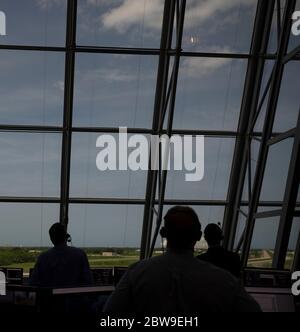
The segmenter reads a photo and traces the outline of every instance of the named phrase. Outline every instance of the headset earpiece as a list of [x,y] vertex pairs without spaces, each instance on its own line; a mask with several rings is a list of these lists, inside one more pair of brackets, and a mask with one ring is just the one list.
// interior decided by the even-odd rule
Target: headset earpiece
[[72,241],[71,235],[69,234],[66,235],[67,241],[69,243],[73,242]]

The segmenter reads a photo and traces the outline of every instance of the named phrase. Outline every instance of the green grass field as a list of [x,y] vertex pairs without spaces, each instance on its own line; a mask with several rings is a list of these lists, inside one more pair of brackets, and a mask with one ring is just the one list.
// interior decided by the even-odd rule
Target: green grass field
[[[91,248],[85,250],[87,254],[89,261],[91,267],[127,267],[139,260],[137,249],[111,249]],[[48,248],[37,248],[39,249],[31,248],[0,248],[0,266],[5,267],[18,268],[22,268],[25,274],[29,273],[30,268],[33,268],[37,258],[41,252]],[[256,250],[251,253],[248,263],[248,267],[265,268],[272,268],[272,262],[273,252],[264,250]],[[289,252],[287,256],[285,269],[290,269],[292,265],[294,254],[293,252]],[[113,252],[113,256],[104,256],[102,252]]]
[[[102,258],[96,259],[89,259],[90,266],[93,267],[115,267],[113,266],[122,267],[127,267],[132,264],[138,261],[140,257],[136,256],[125,257],[127,256],[123,257],[119,257],[113,258],[107,259],[109,258],[100,259]],[[30,268],[33,268],[35,262],[29,262],[25,263],[22,263],[9,265],[4,267],[19,268],[23,268],[24,272],[25,273],[29,273]]]

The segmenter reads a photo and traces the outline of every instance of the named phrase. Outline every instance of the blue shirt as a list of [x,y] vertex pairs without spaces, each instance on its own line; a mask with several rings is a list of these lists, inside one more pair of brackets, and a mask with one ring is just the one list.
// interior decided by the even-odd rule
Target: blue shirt
[[92,274],[91,273],[88,260],[86,254],[81,249],[65,246],[55,247],[40,255],[34,268],[30,281],[30,285],[42,287],[71,287],[88,286],[93,284]]

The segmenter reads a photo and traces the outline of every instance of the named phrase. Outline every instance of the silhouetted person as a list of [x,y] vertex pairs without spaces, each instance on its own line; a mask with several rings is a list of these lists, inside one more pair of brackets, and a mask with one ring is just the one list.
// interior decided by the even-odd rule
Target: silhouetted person
[[216,224],[209,224],[206,228],[204,232],[204,237],[208,244],[209,248],[207,252],[197,257],[201,260],[205,261],[225,270],[229,272],[236,277],[240,279],[241,271],[241,263],[240,256],[236,253],[231,252],[222,247],[221,244],[224,238],[223,233],[220,227]]
[[80,249],[66,246],[70,236],[62,224],[56,223],[50,228],[49,232],[50,238],[54,246],[55,247],[40,255],[34,268],[30,281],[31,285],[42,287],[70,287],[87,286],[92,285],[93,282],[88,260],[86,254]]
[[202,312],[255,312],[260,311],[259,305],[250,297],[231,274],[194,257],[194,245],[202,238],[201,225],[195,212],[190,207],[174,207],[166,213],[164,226],[161,230],[162,237],[167,239],[167,254],[139,262],[131,266],[118,285],[106,304],[103,312],[114,314],[130,314],[146,316],[157,315],[167,316],[196,315]]

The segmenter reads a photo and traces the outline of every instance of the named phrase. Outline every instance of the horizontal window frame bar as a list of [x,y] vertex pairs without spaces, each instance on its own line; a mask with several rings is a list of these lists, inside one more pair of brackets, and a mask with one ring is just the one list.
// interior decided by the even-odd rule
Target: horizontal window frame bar
[[0,132],[28,132],[37,133],[35,132],[42,133],[50,132],[57,133],[61,133],[64,131],[64,127],[54,126],[26,125],[4,125],[0,124]]
[[[62,127],[50,126],[43,126],[21,125],[0,125],[0,132],[23,132],[34,133],[36,132],[41,133],[45,132],[62,133],[68,129]],[[234,138],[238,137],[238,133],[233,131],[203,130],[185,130],[177,129],[172,132],[173,135],[191,135],[195,136],[197,135],[202,136],[221,137],[225,137]],[[74,127],[70,130],[74,133],[119,133],[119,127]],[[127,128],[128,134],[144,134],[155,135],[157,134],[152,129],[142,128]],[[162,130],[160,134],[166,134],[166,130]]]
[[[70,197],[67,204],[85,204],[92,205],[96,204],[103,205],[144,205],[147,201],[144,199],[137,199],[115,198],[94,198]],[[4,196],[0,196],[0,203],[44,203],[59,204],[61,201],[61,199],[57,197],[24,197]],[[168,206],[175,205],[180,205],[203,206],[226,206],[228,202],[221,200],[213,200],[215,201],[207,200],[179,200],[165,199],[164,205]],[[160,202],[156,199],[155,204],[157,204]]]
[[[0,132],[21,132],[36,133],[34,132],[43,133],[45,132],[62,133],[68,130],[67,129],[59,126],[28,125],[14,125],[0,124]],[[172,132],[173,135],[185,135],[215,137],[217,137],[224,138],[222,137],[237,138],[240,136],[238,132],[233,131],[219,130],[203,130],[181,129],[173,129]],[[73,126],[70,132],[77,133],[119,133],[119,127],[81,127]],[[144,128],[127,128],[127,132],[130,134],[157,134],[152,129]],[[262,132],[255,132],[252,136],[260,137],[262,136]],[[282,133],[274,133],[274,137],[284,134]],[[167,130],[162,130],[161,133],[166,134]]]
[[61,203],[61,199],[56,197],[25,197],[5,196],[0,196],[0,203],[11,203],[30,204],[36,204],[34,203],[41,204],[45,204],[43,203],[50,204],[59,204]]
[[[259,207],[282,207],[283,204],[283,200],[282,202],[280,201],[262,201],[259,203]],[[241,206],[249,206],[249,202],[245,201],[242,201],[241,204]],[[298,207],[300,207],[300,202],[297,202],[296,205]]]
[[[68,48],[64,46],[54,46],[32,45],[8,44],[0,44],[0,50],[32,51],[49,52],[63,52],[72,51],[78,53],[84,53],[115,54],[142,55],[155,55],[159,56],[162,52],[166,53],[171,56],[175,56],[179,52],[175,49],[146,48],[132,48],[112,46],[113,47],[100,46],[78,45]],[[186,51],[182,49],[179,53],[183,57],[215,58],[243,59],[249,59],[253,57],[250,53],[229,53],[200,52],[192,52]],[[267,54],[259,54],[258,57],[268,60],[276,59],[276,54],[265,53]],[[294,61],[300,60],[300,56],[293,59]]]
[[[78,198],[70,197],[69,204],[98,204],[119,205],[117,204],[124,205],[144,205],[147,201],[144,199],[135,199],[113,198]],[[199,206],[224,206],[228,205],[226,201],[221,201],[214,200],[216,201],[204,200],[181,200],[165,199],[164,205],[169,206],[177,205],[184,206],[182,205]],[[159,203],[158,199],[154,201],[156,205]]]
[[[69,204],[103,204],[106,202],[110,202],[109,204],[125,203],[132,204],[139,204],[143,205],[146,201],[145,199],[137,199],[115,198],[96,198],[70,197]],[[13,203],[17,203],[21,202],[28,203],[60,203],[61,201],[59,197],[35,197],[13,196],[0,196],[0,203],[10,202]],[[209,206],[226,206],[229,202],[225,200],[185,200],[169,199],[165,199],[164,204],[167,205],[176,205]],[[283,203],[282,202],[268,201],[261,201],[259,207],[281,207]],[[243,201],[240,206],[248,206],[249,202]],[[297,207],[300,207],[300,202],[297,202]],[[156,200],[154,204],[158,204],[158,200]]]

